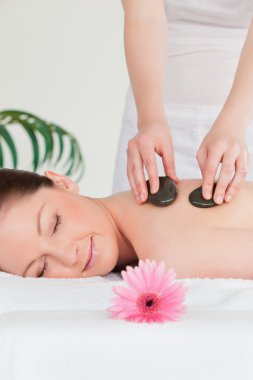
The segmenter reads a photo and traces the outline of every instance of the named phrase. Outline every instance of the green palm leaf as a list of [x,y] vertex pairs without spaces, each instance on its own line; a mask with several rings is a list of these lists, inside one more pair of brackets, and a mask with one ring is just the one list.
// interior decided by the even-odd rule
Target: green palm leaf
[[[51,164],[54,166],[59,163],[64,153],[65,143],[65,139],[69,140],[70,146],[70,151],[64,166],[68,165],[65,175],[70,176],[80,170],[80,174],[76,180],[77,183],[82,178],[84,171],[84,162],[79,145],[75,137],[66,130],[56,124],[45,121],[31,113],[15,110],[5,110],[0,112],[0,168],[4,168],[4,156],[1,143],[5,142],[10,150],[12,157],[13,165],[16,169],[18,161],[18,157],[15,145],[11,136],[7,130],[7,127],[10,128],[11,124],[18,124],[22,126],[31,140],[33,152],[33,171],[36,171],[39,166],[47,161],[51,163],[56,143],[53,137],[57,138],[59,146],[59,152],[55,162]],[[38,133],[42,136],[45,147],[43,158],[40,158],[40,151],[37,137]]]
[[4,161],[2,148],[1,137],[0,138],[0,167],[3,167]]
[[56,160],[53,164],[54,165],[56,165],[60,160],[62,156],[63,152],[64,144],[63,139],[64,133],[62,129],[56,125],[54,124],[49,124],[49,127],[50,125],[52,131],[55,132],[58,138],[59,142],[59,154]]
[[7,130],[6,129],[4,125],[0,125],[0,135],[2,138],[6,143],[10,150],[12,156],[13,164],[14,168],[17,168],[17,155],[15,147],[15,145],[11,136]]
[[19,122],[23,127],[29,136],[32,143],[33,153],[33,170],[36,171],[38,167],[39,163],[39,146],[36,135],[35,136],[34,128],[31,128],[30,124],[28,124],[26,120],[23,120]]

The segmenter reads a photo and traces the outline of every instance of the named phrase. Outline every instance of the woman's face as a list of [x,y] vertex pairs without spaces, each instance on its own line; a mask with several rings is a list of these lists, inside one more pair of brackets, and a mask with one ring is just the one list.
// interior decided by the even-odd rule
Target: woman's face
[[[28,195],[15,201],[0,217],[0,267],[5,272],[26,277],[40,277],[46,264],[46,268],[43,277],[56,278],[73,278],[97,276],[109,273],[116,265],[118,258],[118,247],[115,230],[115,226],[110,214],[99,201],[82,196],[78,194],[78,186],[68,178],[48,171],[46,175],[54,181],[57,186],[56,188],[42,188],[32,195]],[[91,241],[94,261],[92,265],[84,268],[90,257],[91,247]]]

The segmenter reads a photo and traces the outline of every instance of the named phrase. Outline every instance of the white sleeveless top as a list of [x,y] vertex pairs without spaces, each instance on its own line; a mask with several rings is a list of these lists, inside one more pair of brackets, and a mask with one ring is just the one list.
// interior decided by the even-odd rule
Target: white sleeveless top
[[[169,37],[167,51],[166,74],[164,86],[164,107],[168,120],[173,140],[176,170],[178,178],[201,178],[202,176],[195,156],[200,145],[216,119],[228,96],[232,86],[239,60],[241,51],[246,38],[248,29],[253,16],[253,0],[164,0],[168,26]],[[126,97],[115,168],[112,192],[124,191],[131,188],[126,173],[127,163],[127,157],[126,153],[128,141],[137,134],[137,112],[131,85],[129,85]],[[253,124],[247,131],[247,143],[252,163],[246,178],[253,181]],[[157,157],[159,175],[164,175],[164,170],[161,158]]]
[[165,0],[165,7],[168,23],[169,40],[167,56],[165,87],[165,103],[172,104],[203,105],[223,105],[230,91],[242,49],[253,14],[253,0]]

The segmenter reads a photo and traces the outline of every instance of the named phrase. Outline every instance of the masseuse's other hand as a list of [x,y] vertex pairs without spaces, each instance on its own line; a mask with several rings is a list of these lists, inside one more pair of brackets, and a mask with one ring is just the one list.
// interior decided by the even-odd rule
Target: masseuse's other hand
[[224,202],[231,202],[235,197],[242,185],[246,175],[249,162],[249,155],[245,140],[246,130],[246,126],[230,123],[226,123],[222,122],[217,119],[213,126],[205,137],[201,145],[200,146],[196,156],[203,177],[202,190],[202,194],[205,199],[211,199],[216,174],[220,161],[222,164],[213,199],[215,203],[220,204]]
[[128,142],[127,157],[127,174],[130,185],[137,202],[140,204],[147,200],[148,192],[144,172],[144,167],[145,167],[150,183],[151,193],[156,193],[159,188],[159,181],[155,153],[162,157],[165,174],[173,179],[177,183],[179,180],[175,172],[174,151],[172,139],[168,125],[165,121],[164,123],[156,124],[155,123],[139,127],[139,131],[137,135]]

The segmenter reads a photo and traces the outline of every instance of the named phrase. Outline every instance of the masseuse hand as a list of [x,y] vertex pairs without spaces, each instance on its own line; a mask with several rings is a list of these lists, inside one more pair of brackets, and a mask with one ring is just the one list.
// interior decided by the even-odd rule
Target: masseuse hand
[[127,158],[127,174],[130,185],[137,202],[140,204],[146,201],[148,194],[144,171],[145,166],[150,184],[151,193],[156,193],[159,188],[159,181],[155,153],[162,157],[163,164],[166,175],[172,178],[177,183],[179,180],[175,172],[174,153],[172,138],[167,122],[162,122],[160,123],[151,123],[141,127],[139,125],[139,131],[135,137],[128,141]]
[[[211,199],[216,173],[220,162],[222,162],[221,169],[213,198],[215,203],[220,204],[225,200],[225,202],[231,202],[235,197],[243,183],[246,175],[249,162],[249,155],[245,140],[246,130],[247,126],[243,125],[243,123],[225,122],[218,118],[204,139],[200,146],[196,156],[203,177],[202,190],[202,194],[205,199]],[[235,171],[233,178],[231,179],[234,169]]]

